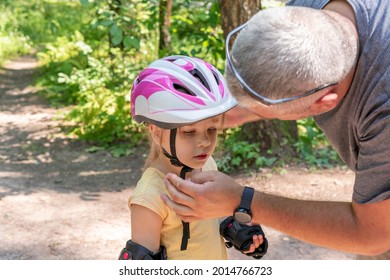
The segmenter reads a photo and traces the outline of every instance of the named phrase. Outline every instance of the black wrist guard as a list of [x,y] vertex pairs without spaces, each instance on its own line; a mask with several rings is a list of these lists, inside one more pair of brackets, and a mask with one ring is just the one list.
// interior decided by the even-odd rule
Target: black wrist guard
[[129,239],[126,244],[126,247],[121,250],[118,260],[167,260],[166,248],[163,246],[161,246],[158,252],[154,253],[143,246],[133,242]]
[[245,253],[246,255],[251,256],[257,259],[261,258],[266,254],[268,247],[268,241],[265,237],[265,235],[260,225],[249,226],[245,224],[240,224],[235,221],[233,217],[227,217],[220,225],[220,234],[227,240],[226,245],[229,248],[234,246],[234,248],[243,253],[249,250],[250,245],[253,243],[253,235],[262,235],[264,241],[254,252],[250,253]]

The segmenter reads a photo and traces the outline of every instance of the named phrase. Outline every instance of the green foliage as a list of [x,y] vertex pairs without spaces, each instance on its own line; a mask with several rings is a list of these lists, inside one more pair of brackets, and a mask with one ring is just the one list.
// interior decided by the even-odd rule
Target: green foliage
[[[285,158],[275,157],[273,150],[261,151],[259,143],[248,143],[247,141],[237,140],[241,132],[241,128],[235,128],[233,129],[228,129],[221,137],[220,151],[216,158],[219,169],[224,172],[230,172],[234,170],[255,170],[262,167],[273,168],[282,166],[287,162],[292,161]],[[311,117],[306,119],[297,121],[300,141],[296,143],[295,147],[300,156],[295,162],[296,163],[319,168],[327,168],[342,164],[337,152],[332,147],[321,130],[317,126]]]
[[[44,66],[45,77],[40,80],[40,84],[45,87],[44,93],[58,106],[62,105],[73,105],[71,110],[65,119],[72,124],[69,131],[83,139],[97,142],[101,145],[108,145],[117,141],[129,140],[135,145],[145,138],[143,134],[138,132],[136,125],[129,117],[129,106],[126,102],[126,96],[137,73],[151,61],[157,58],[157,22],[158,2],[140,0],[130,1],[123,5],[117,0],[108,1],[80,1],[80,5],[89,10],[89,23],[78,30],[72,30],[67,37],[58,37],[47,44],[39,56]],[[205,7],[198,2],[184,1],[178,1],[174,7],[175,14],[188,16],[190,24],[182,18],[177,21],[173,15],[172,24],[174,43],[177,48],[174,53],[183,53],[200,56],[212,54],[222,67],[222,33],[214,30],[221,30],[218,24],[219,15],[217,1],[207,1],[208,11],[204,13]],[[215,46],[214,48],[205,45],[209,37]],[[209,26],[198,31],[197,26]],[[203,42],[203,47],[198,49],[199,42]],[[189,12],[192,8],[196,9],[197,13]],[[212,27],[207,23],[212,18]],[[91,30],[95,37],[90,36]]]
[[312,118],[308,118],[306,119],[297,121],[299,136],[300,141],[296,145],[297,150],[301,155],[304,162],[309,165],[313,165],[317,167],[328,167],[336,165],[341,164],[341,160],[337,152],[333,148],[328,141],[326,137],[322,131],[318,127]]
[[277,158],[272,155],[272,151],[267,151],[265,152],[260,150],[260,143],[248,143],[248,141],[237,140],[241,130],[241,128],[235,128],[233,129],[229,129],[225,131],[221,138],[222,145],[220,154],[216,156],[216,160],[219,170],[226,172],[230,172],[234,170],[240,170],[257,169],[261,167],[271,167],[277,162]]
[[181,0],[179,1],[175,1],[172,14],[172,24],[171,28],[173,47],[173,53],[177,53],[192,56],[196,56],[204,59],[211,63],[221,70],[224,68],[224,60],[225,56],[223,47],[224,45],[223,31],[220,25],[220,12],[219,1],[214,0],[208,1],[189,1]]
[[86,7],[88,7],[92,13],[96,15],[94,19],[89,24],[95,28],[105,29],[107,33],[109,42],[112,47],[117,47],[123,50],[128,55],[134,55],[139,51],[145,47],[142,43],[146,44],[151,40],[155,39],[156,34],[151,30],[155,30],[157,26],[157,22],[156,15],[158,10],[156,1],[137,0],[129,1],[111,0],[90,2],[81,0],[80,2]]
[[[75,45],[72,41],[61,46],[69,46],[66,60],[58,64],[64,57],[56,57],[56,62],[53,57],[48,66],[56,75],[51,75],[52,78],[57,77],[56,83],[48,83],[45,89],[47,97],[61,104],[73,104],[72,108],[66,116],[65,120],[73,124],[71,127],[70,132],[84,139],[96,142],[102,145],[107,145],[116,141],[131,138],[133,143],[138,143],[144,136],[138,133],[138,129],[129,116],[130,108],[126,97],[128,93],[129,82],[135,78],[130,75],[131,79],[123,76],[124,71],[126,74],[131,69],[124,69],[124,64],[115,59],[107,57],[99,59],[89,54],[92,50],[85,44],[80,41]],[[59,52],[51,45],[51,50],[42,55],[51,57]],[[136,64],[128,64],[133,66]]]
[[0,22],[0,64],[4,62],[8,58],[12,57],[16,55],[28,53],[31,49],[31,42],[28,36],[22,33],[19,29],[19,23],[18,19],[20,14],[12,8],[9,1],[4,2],[0,3],[0,15],[1,13]]
[[46,43],[54,42],[60,37],[67,37],[77,29],[82,33],[88,33],[84,27],[86,27],[85,22],[90,20],[91,18],[86,9],[79,5],[78,0],[32,0],[28,1],[22,0],[3,0],[0,4],[0,61],[6,58],[30,52],[34,49],[38,49]]
[[[41,75],[37,82],[43,88],[42,93],[50,99],[55,106],[66,106],[68,112],[65,118],[68,132],[94,144],[87,152],[95,152],[103,147],[109,149],[114,156],[129,155],[135,145],[142,145],[146,137],[143,130],[130,118],[129,92],[132,82],[141,69],[161,55],[182,54],[200,57],[215,65],[223,72],[224,66],[224,40],[221,26],[219,0],[194,1],[184,0],[173,1],[170,31],[172,43],[172,52],[158,50],[159,34],[159,9],[160,1],[131,0],[4,0],[0,4],[0,61],[15,54],[27,53],[33,48],[37,49],[41,65]],[[261,151],[259,143],[250,143],[237,137],[241,128],[227,130],[222,137],[220,156],[216,158],[221,171],[229,172],[238,169],[252,169],[281,166],[286,160],[275,157],[273,151]],[[339,163],[338,157],[312,119],[297,122],[299,127],[300,142],[295,146],[302,156],[300,160],[310,165],[324,167]],[[263,7],[271,7],[282,4],[278,1],[262,0]]]
[[92,51],[91,47],[84,42],[84,37],[78,30],[74,34],[68,37],[58,37],[54,42],[46,44],[45,48],[37,54],[38,57],[42,66],[42,73],[44,73],[37,81],[38,84],[44,87],[44,94],[52,101],[54,105],[69,105],[77,103],[77,95],[80,88],[78,84],[67,83],[70,79],[69,77],[75,69],[84,69],[88,64],[88,56]]
[[[138,144],[144,137],[129,116],[130,109],[127,95],[131,84],[137,72],[143,67],[145,62],[140,59],[136,53],[137,49],[126,49],[126,41],[122,41],[124,49],[117,47],[118,43],[111,41],[117,39],[118,24],[127,16],[116,14],[118,6],[107,6],[105,1],[95,2],[95,6],[89,6],[90,11],[99,15],[96,19],[91,20],[83,30],[92,30],[96,37],[92,38],[78,30],[73,31],[73,35],[66,37],[59,37],[54,41],[46,44],[45,48],[38,55],[43,65],[44,77],[38,81],[44,88],[44,93],[56,106],[67,105],[73,105],[65,119],[70,123],[69,132],[76,135],[82,139],[88,140],[106,146],[119,141],[129,140],[134,144]],[[112,154],[126,154],[115,149]],[[105,14],[104,9],[114,8],[116,12],[108,10]],[[139,27],[145,29],[145,24],[139,23]],[[147,50],[147,43],[142,46]]]

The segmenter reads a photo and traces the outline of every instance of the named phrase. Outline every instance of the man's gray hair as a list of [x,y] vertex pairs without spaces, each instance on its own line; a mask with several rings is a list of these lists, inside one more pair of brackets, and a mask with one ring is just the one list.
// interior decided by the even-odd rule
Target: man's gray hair
[[[248,85],[256,91],[271,99],[275,99],[303,94],[306,91],[322,85],[341,81],[350,71],[356,62],[358,47],[356,33],[352,25],[339,20],[341,16],[333,12],[301,7],[287,7],[272,8],[260,11],[250,19],[247,25],[238,35],[233,45],[231,53],[234,66]],[[243,106],[250,103],[249,95],[240,89],[236,80],[231,72],[227,70],[226,74],[231,92]]]

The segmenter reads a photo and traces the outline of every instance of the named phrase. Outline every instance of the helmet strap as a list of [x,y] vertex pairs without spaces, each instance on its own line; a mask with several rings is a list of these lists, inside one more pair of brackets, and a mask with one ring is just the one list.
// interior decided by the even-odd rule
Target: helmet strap
[[177,156],[176,151],[176,140],[177,128],[175,128],[170,130],[170,148],[171,154],[169,154],[163,147],[163,154],[169,159],[171,164],[178,167],[183,167],[180,173],[180,177],[184,179],[185,179],[182,175],[183,172],[184,177],[186,172],[190,172],[194,169],[190,167],[180,162],[180,161]]
[[175,128],[170,130],[170,150],[171,154],[169,154],[163,147],[163,152],[165,156],[169,159],[172,165],[179,167],[184,166],[179,160],[177,157],[176,152],[175,144],[176,140],[177,129]]
[[[171,156],[163,147],[163,154],[170,160],[171,164],[178,167],[182,167],[181,171],[180,172],[180,178],[185,179],[186,172],[190,172],[194,169],[181,163],[176,154],[176,148],[175,148],[177,129],[175,128],[170,130],[170,144]],[[187,222],[182,221],[183,229],[182,239],[181,246],[180,250],[185,250],[187,249],[188,241],[189,237],[190,239],[190,232],[189,223]]]

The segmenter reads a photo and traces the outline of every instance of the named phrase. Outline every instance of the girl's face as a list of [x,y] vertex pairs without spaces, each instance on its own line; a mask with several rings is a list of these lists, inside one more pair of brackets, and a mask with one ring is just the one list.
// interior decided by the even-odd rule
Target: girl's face
[[[176,136],[176,154],[178,159],[184,164],[195,169],[202,168],[214,151],[217,140],[218,130],[222,125],[223,117],[220,115],[196,123],[178,128]],[[170,142],[170,130],[163,130],[161,142],[163,148],[171,155]],[[162,156],[169,162],[169,161],[163,154]]]

